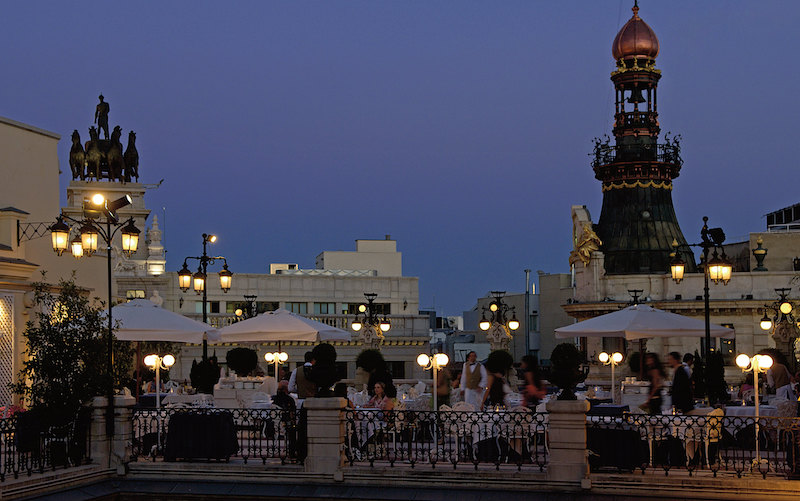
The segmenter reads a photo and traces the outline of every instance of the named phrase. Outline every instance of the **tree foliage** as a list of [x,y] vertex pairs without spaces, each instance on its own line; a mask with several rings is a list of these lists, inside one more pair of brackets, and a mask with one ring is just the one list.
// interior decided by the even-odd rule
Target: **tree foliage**
[[[74,279],[61,280],[56,288],[41,281],[33,284],[33,301],[34,305],[32,317],[27,323],[24,335],[27,341],[26,358],[15,382],[11,386],[14,393],[24,396],[33,409],[46,410],[60,416],[73,416],[81,406],[95,396],[107,394],[110,382],[107,366],[107,319],[104,312],[104,304],[98,300],[92,301],[86,296],[85,290],[75,285]],[[116,388],[129,377],[132,361],[130,344],[116,342],[113,381]]]

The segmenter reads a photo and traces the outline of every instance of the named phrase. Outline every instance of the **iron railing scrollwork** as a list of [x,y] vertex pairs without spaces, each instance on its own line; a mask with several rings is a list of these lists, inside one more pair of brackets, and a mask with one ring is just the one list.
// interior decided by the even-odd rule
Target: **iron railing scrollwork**
[[734,473],[739,477],[746,473],[761,474],[765,479],[768,474],[789,475],[800,475],[800,418],[763,417],[759,418],[717,415],[656,415],[626,414],[620,417],[587,416],[587,445],[591,470],[615,469],[625,471],[663,471],[666,476],[673,470],[685,470],[691,475],[706,473],[716,476],[720,472]]
[[388,411],[346,409],[345,414],[346,429],[345,436],[345,459],[350,465],[366,463],[373,467],[378,462],[396,466],[399,462],[414,467],[418,464],[429,464],[434,468],[439,464],[451,464],[454,469],[463,464],[472,465],[476,471],[481,464],[492,464],[499,470],[502,465],[514,465],[519,472],[524,468],[532,468],[542,472],[547,463],[546,435],[547,431],[547,415],[541,413],[505,411],[483,412],[445,411],[412,411],[408,410]]
[[292,463],[302,463],[305,457],[305,422],[303,410],[263,409],[234,408],[230,409],[206,408],[164,408],[160,409],[135,409],[132,418],[132,459],[172,460],[179,459],[221,459],[240,458],[246,463],[252,460],[261,460],[263,465],[269,460],[279,460],[281,464]]
[[9,475],[17,479],[22,472],[30,476],[34,472],[42,473],[46,470],[53,470],[91,463],[90,431],[91,413],[87,410],[69,421],[54,425],[33,417],[34,413],[21,413],[9,418],[0,419],[0,481],[4,481]]

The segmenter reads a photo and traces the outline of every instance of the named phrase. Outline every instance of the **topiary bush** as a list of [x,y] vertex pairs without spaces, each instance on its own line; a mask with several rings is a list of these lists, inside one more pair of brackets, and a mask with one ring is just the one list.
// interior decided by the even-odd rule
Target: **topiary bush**
[[312,350],[312,357],[315,361],[310,371],[308,379],[315,383],[317,387],[316,397],[333,397],[332,387],[339,379],[336,370],[335,364],[337,355],[334,347],[327,343],[321,343]]
[[365,349],[359,353],[356,359],[356,367],[361,367],[366,371],[371,373],[373,371],[386,368],[386,362],[381,352],[376,349]]
[[553,351],[550,358],[552,366],[550,381],[555,384],[562,390],[558,397],[558,400],[576,400],[577,398],[574,392],[575,386],[583,380],[584,375],[580,369],[580,366],[583,360],[583,355],[574,344],[568,343],[563,343],[556,346]]
[[226,355],[226,363],[231,370],[234,370],[239,377],[243,377],[248,375],[256,369],[258,365],[258,355],[256,351],[249,348],[240,347],[229,350]]

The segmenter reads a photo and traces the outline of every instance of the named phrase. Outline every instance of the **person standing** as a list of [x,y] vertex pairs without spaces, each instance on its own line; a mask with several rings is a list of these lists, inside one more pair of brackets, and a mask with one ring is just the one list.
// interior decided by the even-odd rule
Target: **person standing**
[[484,366],[477,361],[477,355],[475,351],[470,351],[467,355],[466,361],[462,369],[460,385],[460,390],[465,402],[474,405],[476,409],[480,409],[483,403],[484,391],[488,383],[488,379],[487,372]]
[[773,356],[773,365],[767,372],[767,383],[769,387],[774,389],[777,398],[782,399],[795,400],[794,391],[792,387],[793,378],[785,364],[785,359],[782,357]]
[[546,395],[547,391],[545,386],[542,381],[538,365],[535,357],[531,355],[526,355],[522,357],[521,363],[523,371],[525,385],[524,390],[525,404],[528,408],[535,409],[538,404]]
[[645,377],[650,383],[650,388],[646,402],[641,407],[648,409],[649,414],[656,415],[661,413],[662,399],[661,392],[665,375],[662,364],[655,353],[647,353],[645,356]]
[[316,387],[314,383],[308,380],[306,372],[310,370],[311,366],[312,354],[310,351],[305,353],[304,358],[305,361],[303,366],[295,369],[290,376],[288,384],[288,391],[291,393],[297,393],[299,399],[304,399],[313,397],[316,391]]
[[677,352],[671,352],[668,357],[668,362],[670,366],[674,371],[671,393],[673,406],[683,413],[687,413],[694,408],[694,404],[690,376],[686,366],[681,360],[681,355]]

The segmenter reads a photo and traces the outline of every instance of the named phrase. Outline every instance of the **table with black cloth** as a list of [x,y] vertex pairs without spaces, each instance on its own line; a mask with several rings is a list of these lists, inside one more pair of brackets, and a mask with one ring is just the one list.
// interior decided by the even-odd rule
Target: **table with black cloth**
[[648,442],[642,438],[638,429],[626,426],[618,427],[596,423],[587,425],[587,447],[591,452],[589,458],[589,464],[592,469],[611,467],[621,470],[631,471],[648,462],[649,454]]
[[189,459],[195,458],[202,459],[227,459],[238,451],[238,443],[234,419],[232,413],[225,411],[209,411],[205,412],[181,412],[173,414],[169,417],[168,429],[164,455],[165,460],[172,461],[178,458]]

